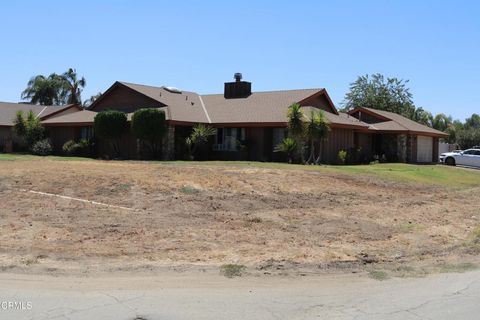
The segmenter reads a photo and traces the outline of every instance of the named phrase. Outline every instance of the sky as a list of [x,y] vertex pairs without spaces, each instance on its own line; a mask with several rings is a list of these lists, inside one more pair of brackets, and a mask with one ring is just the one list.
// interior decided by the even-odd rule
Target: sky
[[0,3],[0,101],[17,102],[29,79],[38,74],[62,73],[71,67],[86,78],[87,84],[82,95],[83,99],[105,90],[117,80],[157,86],[166,85],[200,93],[222,93],[224,81],[232,81],[234,72],[243,72],[244,80],[251,81],[253,91],[325,87],[339,108],[350,85],[359,75],[378,73],[407,80],[416,105],[436,114],[445,113],[462,120],[474,113],[480,113],[479,93],[480,87],[480,1],[390,1],[386,0],[278,1],[182,1],[106,0],[88,1],[27,1],[17,0]]

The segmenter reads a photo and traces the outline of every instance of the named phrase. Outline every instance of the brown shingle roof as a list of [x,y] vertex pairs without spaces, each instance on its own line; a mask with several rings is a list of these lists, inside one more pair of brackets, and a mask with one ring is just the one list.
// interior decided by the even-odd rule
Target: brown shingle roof
[[46,119],[41,122],[46,125],[65,124],[93,124],[94,118],[97,113],[92,111],[86,110],[81,110],[81,111],[70,113],[63,115]]
[[421,124],[395,113],[390,112],[371,108],[357,108],[351,111],[351,113],[358,111],[365,110],[370,113],[378,115],[384,118],[391,119],[388,121],[371,124],[371,129],[381,131],[402,131],[416,133],[420,134],[422,133],[430,135],[439,136],[448,136],[445,133]]
[[45,106],[28,104],[18,103],[14,103],[0,102],[0,126],[14,126],[14,120],[18,111],[23,111],[25,114],[31,110],[38,118],[44,119],[48,117],[48,116],[66,109],[72,107],[72,105],[62,106]]
[[[341,126],[357,127],[359,128],[368,129],[369,125],[360,121],[357,119],[345,113],[339,112],[339,114],[337,115],[330,112],[324,112],[325,116],[329,123],[334,125]],[[313,107],[309,106],[304,106],[306,107],[302,107],[302,110],[307,117],[308,117],[311,111],[318,111],[318,108]]]
[[[61,124],[64,125],[68,124],[75,125],[75,124],[80,125],[89,125],[87,124],[93,125],[95,116],[97,112],[89,110],[80,110],[82,111],[75,112],[46,119],[42,121],[43,124],[48,125],[57,125]],[[134,113],[127,113],[127,120],[130,121]],[[157,109],[163,110],[167,113],[166,107],[159,108]],[[169,120],[168,113],[166,119]]]
[[[186,91],[181,91],[181,93],[172,93],[164,87],[159,87],[136,84],[124,82],[118,82],[114,85],[123,85],[165,105],[165,111],[168,120],[183,122],[198,123],[227,124],[242,123],[286,123],[287,108],[294,103],[299,102],[311,96],[324,90],[323,88],[309,89],[256,92],[245,98],[225,99],[223,94],[200,95],[194,92]],[[332,123],[353,124],[338,117],[331,116]]]
[[197,93],[186,91],[181,91],[181,93],[173,93],[162,87],[158,87],[135,84],[123,82],[120,83],[138,92],[167,106],[166,113],[167,119],[175,121],[191,122],[196,123],[209,123],[208,119],[205,113],[203,105],[199,95]]
[[372,124],[371,123],[370,128],[371,130],[388,131],[407,131],[405,127],[404,127],[398,123],[392,120],[388,121],[378,123]]
[[259,92],[255,92],[245,98],[225,99],[223,94],[201,95],[212,122],[213,123],[285,123],[287,114],[288,107],[292,104],[301,101],[323,89],[303,89],[301,90],[292,90]]

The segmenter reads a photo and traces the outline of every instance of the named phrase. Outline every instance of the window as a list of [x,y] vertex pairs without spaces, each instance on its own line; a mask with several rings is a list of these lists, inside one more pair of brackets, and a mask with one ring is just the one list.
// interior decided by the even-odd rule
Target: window
[[232,128],[229,127],[225,128],[217,128],[216,142],[214,148],[215,150],[224,151],[238,151],[240,148],[241,142],[245,140],[245,128]]
[[275,147],[283,141],[286,136],[286,129],[284,128],[273,128],[273,136],[272,141],[273,149],[275,149]]
[[81,127],[80,130],[80,139],[88,139],[93,138],[93,127]]
[[475,150],[466,150],[465,152],[464,150],[464,154],[470,155],[474,155],[475,154]]

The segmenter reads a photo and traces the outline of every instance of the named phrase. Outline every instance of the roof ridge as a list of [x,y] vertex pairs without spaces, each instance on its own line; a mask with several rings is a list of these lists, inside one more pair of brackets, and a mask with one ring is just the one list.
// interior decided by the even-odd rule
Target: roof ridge
[[[299,91],[311,91],[315,90],[316,91],[321,91],[326,89],[324,88],[303,88],[299,89],[284,89],[276,90],[258,91],[252,91],[252,94],[259,93],[275,93],[280,92]],[[223,95],[223,93],[210,93],[208,94],[198,94],[202,96]]]
[[[161,85],[163,86],[155,86],[143,84],[133,83],[121,81],[116,81],[119,83],[128,86],[140,86],[149,88],[160,89],[158,90],[162,89],[167,91],[169,91],[165,89],[169,86]],[[186,93],[195,94],[200,96],[200,94],[194,91],[179,89],[182,93]]]
[[130,85],[143,86],[148,87],[161,89],[163,87],[161,86],[155,86],[143,84],[129,82],[123,81],[116,81],[118,82],[125,85]]

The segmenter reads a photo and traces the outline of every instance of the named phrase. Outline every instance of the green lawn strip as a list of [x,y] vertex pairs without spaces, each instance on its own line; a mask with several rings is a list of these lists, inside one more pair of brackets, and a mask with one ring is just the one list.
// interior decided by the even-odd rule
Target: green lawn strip
[[445,187],[460,188],[480,186],[480,170],[451,167],[440,165],[420,165],[395,163],[391,164],[353,165],[342,166],[324,165],[320,166],[304,165],[300,165],[281,163],[256,162],[236,161],[172,161],[170,162],[159,162],[164,164],[177,166],[188,165],[249,167],[254,168],[277,169],[301,170],[331,173],[357,174],[370,175],[401,182],[432,185],[436,185]]
[[39,156],[27,154],[0,154],[0,161],[17,161],[38,160],[45,160],[66,161],[93,161],[94,159],[82,157],[78,157],[58,156]]
[[437,185],[446,187],[459,188],[480,186],[480,171],[473,169],[458,168],[441,165],[423,165],[401,164],[377,164],[373,165],[347,166],[334,166],[339,172],[368,174],[411,183],[416,183],[432,185]]

